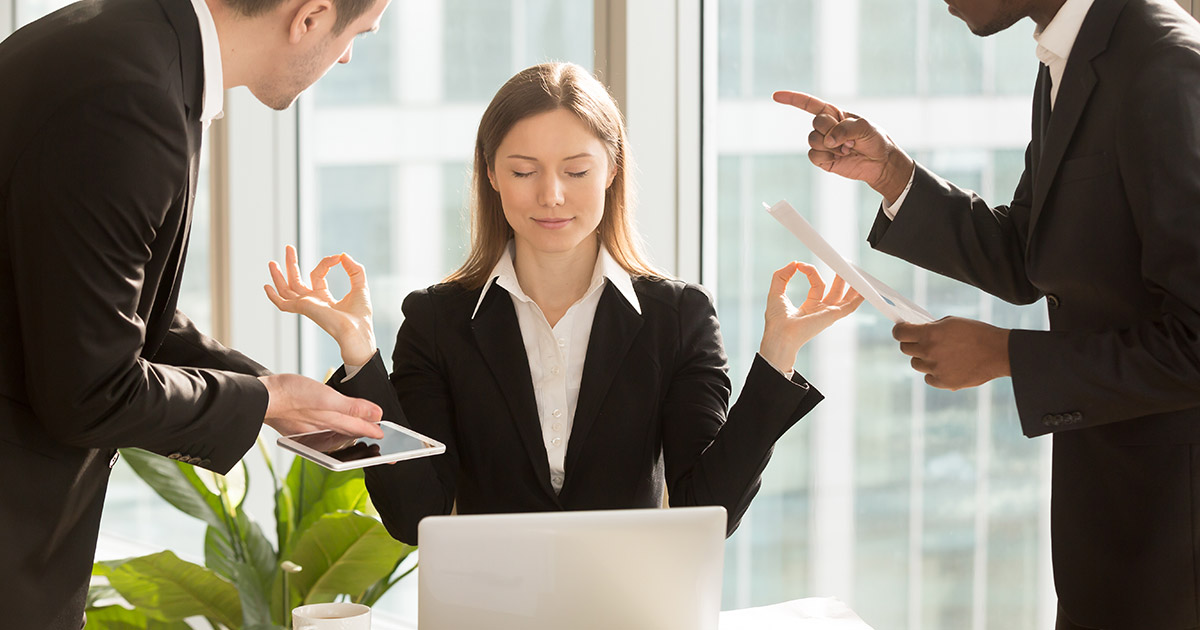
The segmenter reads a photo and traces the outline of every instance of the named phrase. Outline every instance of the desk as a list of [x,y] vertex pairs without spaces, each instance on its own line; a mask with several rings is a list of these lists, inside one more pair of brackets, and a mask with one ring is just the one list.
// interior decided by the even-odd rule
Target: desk
[[720,612],[719,630],[873,630],[844,603],[835,598],[823,597],[816,597],[789,601],[768,606]]

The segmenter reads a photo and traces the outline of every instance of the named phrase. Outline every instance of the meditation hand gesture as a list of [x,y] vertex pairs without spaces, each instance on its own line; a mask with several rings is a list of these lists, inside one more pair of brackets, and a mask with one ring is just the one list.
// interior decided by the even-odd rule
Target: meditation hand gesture
[[[865,299],[846,284],[840,276],[836,276],[828,292],[823,280],[815,267],[805,263],[793,262],[775,272],[772,278],[765,315],[765,326],[759,353],[774,367],[785,374],[789,374],[795,361],[796,355],[803,345],[833,323],[855,311]],[[796,308],[786,294],[787,285],[798,269],[803,271],[807,277],[810,285],[805,301]]]
[[772,96],[776,102],[793,106],[814,115],[813,129],[808,138],[810,147],[809,156],[811,162],[820,168],[846,178],[864,182],[882,195],[889,205],[893,204],[907,186],[914,168],[913,160],[881,130],[865,119],[841,109],[814,96],[800,92],[778,91]]
[[[268,297],[279,310],[305,316],[326,331],[340,346],[343,362],[349,365],[364,365],[370,361],[376,350],[376,345],[372,322],[372,311],[365,269],[346,253],[324,257],[310,273],[311,287],[304,284],[301,278],[295,248],[287,245],[285,262],[287,269],[286,279],[277,262],[271,261],[268,266],[275,286],[263,285]],[[329,291],[325,279],[328,272],[340,264],[350,278],[350,291],[341,300],[335,300]]]

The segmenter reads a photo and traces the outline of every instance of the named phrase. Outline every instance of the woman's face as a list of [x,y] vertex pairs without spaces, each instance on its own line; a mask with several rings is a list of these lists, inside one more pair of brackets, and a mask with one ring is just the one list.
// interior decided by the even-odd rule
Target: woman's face
[[525,118],[512,127],[499,146],[488,174],[492,187],[499,193],[506,219],[514,232],[518,247],[542,253],[569,253],[590,240],[600,222],[604,212],[606,191],[614,176],[605,146],[576,115],[565,109],[557,109]]

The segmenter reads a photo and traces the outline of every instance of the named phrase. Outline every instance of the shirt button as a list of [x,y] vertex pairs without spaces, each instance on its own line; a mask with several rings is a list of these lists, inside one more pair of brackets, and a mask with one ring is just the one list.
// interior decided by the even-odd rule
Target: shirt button
[[554,409],[552,413],[553,417],[558,418],[562,417],[562,413],[560,409]]
[[559,347],[565,347],[567,341],[563,338],[557,338],[557,343]]
[[552,375],[558,375],[560,372],[560,368],[557,366],[553,366],[550,371]]
[[556,422],[552,425],[552,429],[555,431],[561,431],[562,427],[561,423]]
[[556,437],[551,440],[551,445],[556,447],[562,444],[562,437]]
[[561,486],[563,482],[563,477],[559,476],[554,476],[553,479],[554,484],[559,485]]

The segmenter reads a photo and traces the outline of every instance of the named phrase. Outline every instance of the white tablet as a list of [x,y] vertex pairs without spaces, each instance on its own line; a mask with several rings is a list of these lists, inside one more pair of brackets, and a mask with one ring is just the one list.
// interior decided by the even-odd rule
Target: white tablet
[[843,257],[817,232],[807,220],[786,201],[780,201],[773,206],[763,205],[771,215],[798,238],[819,258],[869,302],[895,323],[907,322],[919,324],[932,322],[935,318],[925,309]]
[[379,425],[385,434],[382,439],[362,437],[350,437],[330,431],[322,431],[279,437],[276,441],[280,446],[316,463],[335,471],[340,471],[441,454],[445,452],[444,444],[389,421],[382,421]]

